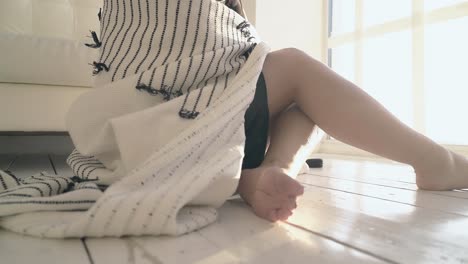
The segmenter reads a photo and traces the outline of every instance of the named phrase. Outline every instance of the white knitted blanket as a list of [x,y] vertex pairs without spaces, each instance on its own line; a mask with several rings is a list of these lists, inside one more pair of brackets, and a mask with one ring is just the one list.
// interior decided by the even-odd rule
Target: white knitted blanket
[[76,148],[67,160],[76,176],[72,178],[41,173],[25,179],[18,179],[12,174],[0,171],[0,226],[13,231],[34,236],[62,238],[69,237],[93,237],[135,235],[179,235],[204,227],[217,219],[217,210],[235,191],[241,171],[241,165],[244,154],[244,113],[253,99],[257,80],[269,47],[260,41],[244,18],[217,0],[104,0],[101,18],[101,35],[93,34],[95,41],[90,47],[100,49],[100,54],[94,63],[97,87],[75,101],[67,116],[67,126]]

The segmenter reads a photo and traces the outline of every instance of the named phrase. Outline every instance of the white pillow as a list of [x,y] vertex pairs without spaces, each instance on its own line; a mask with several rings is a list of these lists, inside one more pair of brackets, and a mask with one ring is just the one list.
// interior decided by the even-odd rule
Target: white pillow
[[93,67],[88,63],[92,63],[98,57],[98,49],[94,49],[87,47],[83,43],[73,40],[25,35],[12,33],[0,33],[0,82],[41,84],[92,87],[94,82],[92,74]]

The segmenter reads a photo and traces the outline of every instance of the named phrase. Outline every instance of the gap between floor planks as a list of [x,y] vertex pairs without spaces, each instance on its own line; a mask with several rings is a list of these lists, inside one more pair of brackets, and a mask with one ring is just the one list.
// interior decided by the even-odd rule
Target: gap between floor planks
[[[44,239],[26,236],[0,229],[0,254],[2,263],[53,263],[59,260],[69,263],[88,263],[93,264],[90,261],[83,244],[79,239],[58,240],[54,239]],[[30,176],[42,171],[47,171],[54,175],[54,170],[48,155],[39,155],[0,155],[0,169],[12,171],[15,175],[22,178]]]

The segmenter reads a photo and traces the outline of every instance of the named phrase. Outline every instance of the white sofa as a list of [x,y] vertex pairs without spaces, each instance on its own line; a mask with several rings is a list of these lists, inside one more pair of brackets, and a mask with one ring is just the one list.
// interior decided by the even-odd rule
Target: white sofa
[[101,1],[97,0],[0,0],[0,132],[20,131],[25,132],[66,131],[64,119],[70,105],[79,95],[89,90],[93,83],[92,68],[88,63],[92,63],[97,55],[97,49],[86,47],[83,43],[93,43],[90,30],[96,31],[99,37],[99,25],[98,14]]

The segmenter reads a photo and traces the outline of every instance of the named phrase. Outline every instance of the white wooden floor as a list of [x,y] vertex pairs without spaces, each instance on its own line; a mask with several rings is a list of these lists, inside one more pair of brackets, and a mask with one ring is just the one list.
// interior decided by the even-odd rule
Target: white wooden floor
[[[218,222],[197,232],[177,238],[167,237],[130,237],[122,239],[98,239],[54,240],[30,238],[0,229],[0,263],[88,263],[92,264],[127,263],[361,263],[468,263],[468,191],[438,192],[417,191],[413,172],[409,167],[393,164],[351,160],[325,159],[323,169],[311,169],[308,175],[301,175],[298,179],[306,186],[306,190],[293,217],[286,223],[272,224],[255,217],[240,200],[229,201],[221,210]],[[66,156],[46,155],[0,155],[0,169],[8,169],[20,176],[27,176],[42,170],[72,176],[65,162]]]

